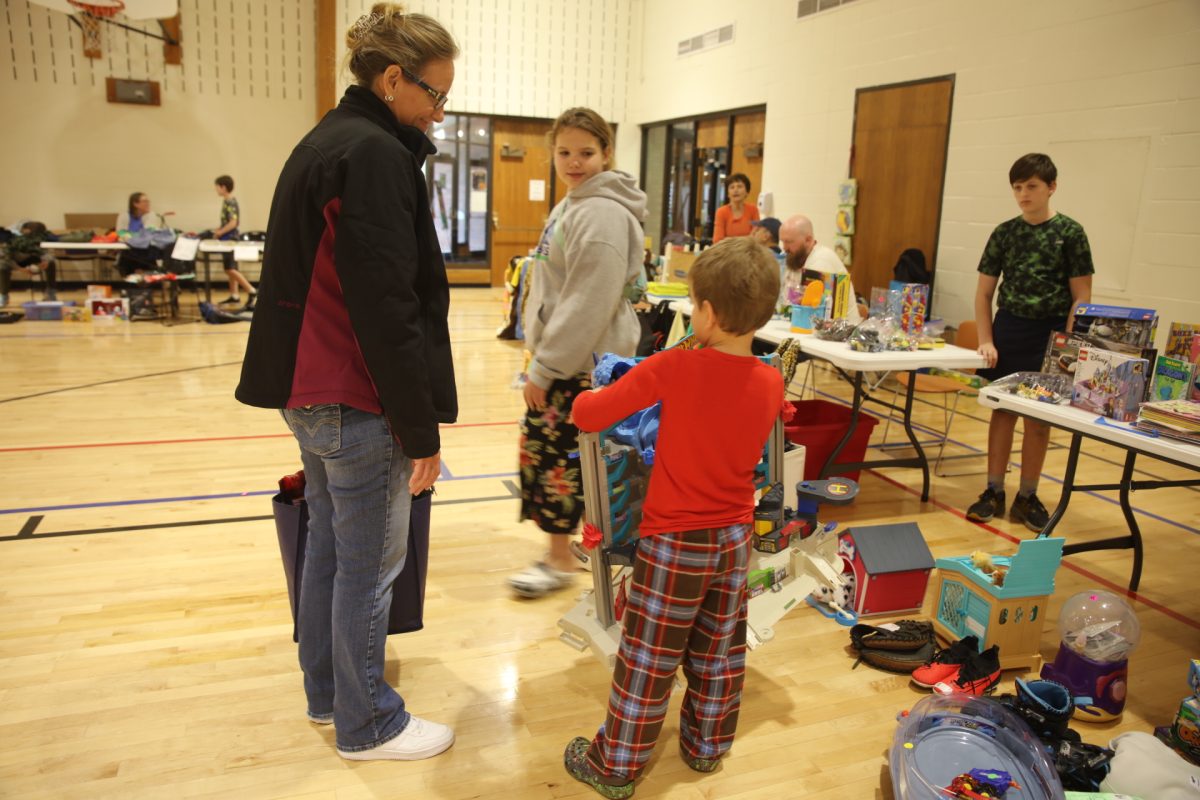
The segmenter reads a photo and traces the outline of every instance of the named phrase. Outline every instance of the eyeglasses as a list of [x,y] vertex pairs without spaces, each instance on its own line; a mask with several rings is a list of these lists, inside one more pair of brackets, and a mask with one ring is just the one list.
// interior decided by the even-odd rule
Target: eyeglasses
[[415,84],[426,92],[434,102],[434,111],[442,109],[446,104],[448,100],[448,95],[435,89],[411,72],[406,69],[402,68],[402,73],[406,79]]

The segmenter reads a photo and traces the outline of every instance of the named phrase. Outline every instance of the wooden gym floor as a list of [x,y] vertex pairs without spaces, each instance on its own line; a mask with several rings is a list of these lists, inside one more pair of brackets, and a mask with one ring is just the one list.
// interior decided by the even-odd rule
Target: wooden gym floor
[[[1,328],[3,435],[0,452],[0,795],[9,798],[543,798],[594,797],[564,773],[560,755],[570,737],[591,734],[603,719],[609,675],[596,659],[558,641],[556,622],[589,582],[582,572],[576,589],[534,603],[510,598],[504,578],[542,553],[543,535],[519,523],[513,491],[520,395],[509,387],[521,363],[520,345],[495,339],[503,304],[495,289],[454,289],[451,319],[460,389],[461,421],[443,431],[444,475],[435,498],[425,630],[388,640],[389,676],[414,712],[454,726],[458,743],[444,756],[417,763],[345,763],[333,750],[333,731],[308,724],[269,501],[277,479],[299,467],[297,449],[276,413],[242,406],[233,399],[247,326],[25,322]],[[738,738],[724,767],[709,777],[692,772],[676,757],[678,696],[637,796],[645,798],[891,798],[886,759],[899,713],[925,696],[904,677],[852,666],[846,630],[808,608],[785,617],[775,639],[751,654]],[[1120,723],[1074,726],[1091,742],[1169,722],[1186,689],[1186,659],[1200,654],[1200,594],[1195,592],[1200,514],[1197,491],[1181,487],[1133,496],[1148,547],[1142,590],[1132,601],[1142,625],[1142,643],[1131,659],[1129,702]],[[822,515],[848,524],[917,520],[936,557],[984,551],[1007,555],[1028,532],[1005,521],[978,527],[960,513],[982,489],[983,476],[934,479],[931,502],[921,504],[911,469],[864,473],[858,502]],[[1113,551],[1071,556],[1060,569],[1041,654],[1052,659],[1058,644],[1056,617],[1064,599],[1085,588],[1126,586],[1130,554]],[[1122,530],[1120,510],[1110,497],[1077,495],[1059,531],[1075,542]],[[951,456],[979,452],[986,438],[986,411],[964,400],[953,428]],[[1089,444],[1081,463],[1081,479],[1109,482],[1120,473],[1121,453]],[[1062,434],[1054,435],[1042,495],[1053,508],[1065,457]],[[819,395],[843,403],[849,392],[832,373],[820,371]],[[1140,470],[1165,478],[1183,471],[1146,459]],[[941,427],[941,407],[921,406],[918,421]],[[981,457],[954,463],[982,469]]]

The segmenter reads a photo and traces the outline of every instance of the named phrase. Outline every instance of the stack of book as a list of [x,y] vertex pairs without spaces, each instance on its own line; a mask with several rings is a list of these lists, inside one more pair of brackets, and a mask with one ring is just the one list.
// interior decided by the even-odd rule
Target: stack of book
[[1142,403],[1135,426],[1139,429],[1191,443],[1200,445],[1200,402],[1182,399]]

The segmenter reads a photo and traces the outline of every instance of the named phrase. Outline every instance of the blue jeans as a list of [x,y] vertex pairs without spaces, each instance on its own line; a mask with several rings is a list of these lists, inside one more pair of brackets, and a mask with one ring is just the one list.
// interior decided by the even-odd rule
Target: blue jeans
[[322,721],[333,718],[338,749],[354,752],[375,747],[399,735],[410,721],[403,699],[384,679],[385,646],[392,587],[405,562],[411,502],[408,486],[412,463],[392,436],[383,417],[343,405],[325,404],[281,411],[299,444],[306,480],[305,495],[310,515],[298,613],[299,653],[310,717]]

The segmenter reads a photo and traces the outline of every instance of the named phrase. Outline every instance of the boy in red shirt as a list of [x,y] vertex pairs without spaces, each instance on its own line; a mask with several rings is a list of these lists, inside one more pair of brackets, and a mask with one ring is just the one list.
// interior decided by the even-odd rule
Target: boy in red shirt
[[753,333],[772,317],[779,290],[779,268],[769,251],[750,238],[730,238],[703,252],[689,272],[693,330],[702,350],[666,350],[639,364],[609,387],[580,395],[573,406],[574,423],[583,431],[600,431],[639,410],[662,401],[659,430],[620,645],[605,724],[591,741],[579,736],[569,743],[563,756],[569,773],[607,798],[627,798],[653,750],[663,723],[676,670],[682,662],[688,685],[680,714],[680,754],[691,769],[711,773],[732,744],[741,698],[745,664],[747,568],[754,509],[754,471],[784,398],[782,376],[751,353]]

